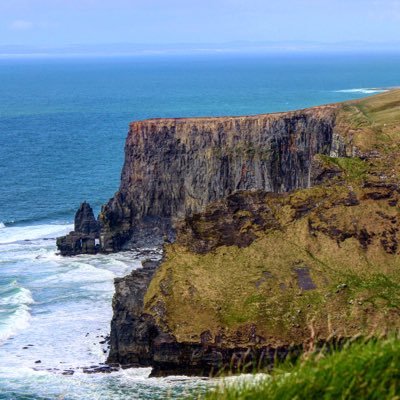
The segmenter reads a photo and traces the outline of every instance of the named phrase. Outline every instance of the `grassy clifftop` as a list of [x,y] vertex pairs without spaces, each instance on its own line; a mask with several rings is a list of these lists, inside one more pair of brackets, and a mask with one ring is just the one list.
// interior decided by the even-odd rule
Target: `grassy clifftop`
[[363,99],[341,104],[339,119],[339,129],[341,129],[343,135],[347,135],[360,150],[364,151],[373,149],[378,150],[392,149],[398,146],[399,142],[399,137],[400,89],[394,90]]
[[350,156],[342,159],[316,155],[314,169],[322,176],[320,185],[287,194],[278,195],[255,192],[243,192],[209,205],[204,213],[194,215],[179,226],[177,242],[167,246],[165,259],[151,283],[145,299],[145,311],[153,316],[160,326],[182,343],[213,343],[227,347],[301,344],[307,341],[360,334],[376,334],[400,327],[400,211],[399,207],[400,151],[400,91],[396,90],[359,101],[339,105],[336,129],[348,144]]

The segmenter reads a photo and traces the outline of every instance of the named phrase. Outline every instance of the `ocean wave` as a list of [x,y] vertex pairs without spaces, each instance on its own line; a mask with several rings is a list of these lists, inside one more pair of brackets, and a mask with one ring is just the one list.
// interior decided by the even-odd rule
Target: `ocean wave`
[[29,326],[29,322],[31,318],[28,306],[20,306],[15,312],[8,316],[3,319],[0,324],[0,344],[20,331],[25,329]]
[[34,303],[31,292],[27,288],[19,287],[15,281],[3,289],[0,289],[0,305],[15,305],[17,306],[22,304],[29,305]]
[[49,238],[53,238],[67,233],[73,229],[73,224],[66,225],[46,224],[41,225],[15,226],[6,227],[8,226],[3,227],[0,231],[0,244],[6,244],[13,243],[19,241],[27,241],[39,239]]
[[6,227],[6,225],[2,222],[0,222],[0,229],[2,229]]
[[[24,218],[16,219],[5,220],[1,221],[6,227],[17,226],[23,226],[44,224],[48,223],[57,224],[69,224],[73,220],[73,216],[76,212],[76,208],[70,208],[54,212],[50,212],[45,215],[33,216]],[[102,205],[100,203],[99,207]]]
[[96,267],[92,265],[84,263],[78,262],[73,262],[71,263],[68,259],[68,267],[70,270],[66,272],[59,273],[35,282],[37,284],[50,284],[55,282],[58,283],[79,283],[84,284],[88,282],[108,282],[112,285],[113,280],[116,276],[113,272],[106,269]]
[[334,92],[339,93],[351,93],[370,94],[383,93],[388,91],[391,89],[383,88],[352,88],[354,89],[349,89],[337,90]]
[[14,281],[10,284],[0,289],[0,344],[10,337],[14,335],[20,331],[25,329],[29,326],[29,322],[31,318],[29,306],[34,303],[31,292],[28,289],[21,287]]

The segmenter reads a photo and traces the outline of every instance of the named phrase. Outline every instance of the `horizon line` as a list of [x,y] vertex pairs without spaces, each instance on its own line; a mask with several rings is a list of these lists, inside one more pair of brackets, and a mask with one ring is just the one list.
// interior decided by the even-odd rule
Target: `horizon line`
[[347,53],[351,52],[358,53],[364,53],[368,52],[379,53],[387,52],[394,53],[400,53],[400,41],[386,42],[374,42],[356,41],[336,42],[296,41],[266,42],[232,41],[223,43],[173,43],[169,44],[155,43],[110,43],[88,44],[73,44],[56,46],[46,45],[12,45],[6,44],[0,45],[0,58],[38,58],[67,57],[71,58],[80,57],[88,58],[93,57],[153,56],[162,55],[189,55],[232,54],[278,54],[289,53],[293,54],[316,53]]

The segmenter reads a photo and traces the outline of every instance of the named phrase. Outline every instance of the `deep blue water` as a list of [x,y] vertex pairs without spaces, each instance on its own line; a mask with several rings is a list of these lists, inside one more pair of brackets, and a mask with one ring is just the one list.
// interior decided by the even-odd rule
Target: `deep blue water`
[[[0,399],[88,399],[161,398],[170,392],[172,398],[199,383],[194,380],[148,378],[149,370],[133,369],[107,375],[86,375],[78,368],[103,362],[105,355],[99,336],[109,333],[114,277],[124,275],[140,265],[140,257],[129,253],[110,255],[61,258],[55,254],[55,237],[69,231],[75,210],[81,201],[88,200],[97,210],[117,190],[123,158],[123,145],[130,121],[152,117],[170,117],[254,114],[294,109],[355,98],[378,92],[383,88],[400,86],[400,55],[328,55],[280,56],[243,57],[223,56],[122,58],[118,59],[0,60]],[[75,370],[74,376],[61,375],[66,367]]]
[[70,220],[74,210],[82,200],[88,200],[97,208],[114,194],[118,186],[123,154],[123,145],[130,121],[152,117],[163,117],[252,114],[295,109],[362,96],[363,92],[337,92],[343,90],[396,86],[400,84],[400,56],[272,56],[240,58],[231,56],[158,58],[42,60],[0,60],[0,222],[11,222],[61,219]]

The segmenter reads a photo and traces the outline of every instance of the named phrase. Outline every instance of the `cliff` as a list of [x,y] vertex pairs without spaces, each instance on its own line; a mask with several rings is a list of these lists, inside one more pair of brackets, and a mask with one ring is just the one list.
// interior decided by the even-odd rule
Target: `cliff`
[[174,239],[173,221],[203,210],[208,203],[223,198],[237,190],[251,190],[256,189],[275,192],[286,192],[298,188],[306,188],[312,184],[312,162],[314,154],[345,155],[346,148],[335,131],[338,105],[329,105],[301,111],[244,117],[169,119],[157,119],[135,122],[131,124],[125,147],[125,160],[122,172],[120,188],[113,198],[103,207],[99,216],[100,231],[100,251],[110,252],[145,244],[162,244],[164,235]]
[[327,106],[298,112],[248,117],[147,120],[131,124],[125,147],[125,158],[119,191],[102,210],[100,217],[102,228],[102,248],[106,251],[120,250],[139,231],[146,227],[153,227],[163,221],[161,230],[165,233],[171,225],[171,219],[178,219],[202,210],[208,203],[223,198],[237,190],[261,189],[266,191],[283,192],[310,186],[310,175],[312,156],[317,153],[334,154],[342,151],[334,135],[335,106]]
[[126,158],[120,191],[103,209],[100,218],[108,249],[117,249],[131,237],[136,223],[142,224],[147,217],[160,218],[168,225],[175,217],[176,241],[166,246],[163,262],[157,269],[135,271],[133,275],[116,282],[109,362],[153,366],[156,373],[184,372],[207,373],[227,365],[231,368],[270,364],[275,354],[282,355],[316,341],[338,340],[360,334],[378,334],[400,328],[399,196],[400,158],[400,91],[393,91],[363,100],[290,113],[255,117],[218,119],[158,120],[132,124],[126,147]]

